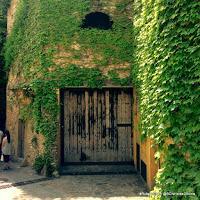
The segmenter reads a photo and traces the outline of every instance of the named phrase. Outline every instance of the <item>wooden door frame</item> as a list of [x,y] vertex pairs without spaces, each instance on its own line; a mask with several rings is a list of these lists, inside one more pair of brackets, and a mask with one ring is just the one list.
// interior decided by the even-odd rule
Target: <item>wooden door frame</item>
[[20,158],[24,158],[25,154],[24,150],[25,152],[25,122],[23,120],[19,119],[18,122],[18,143],[17,156]]
[[[93,90],[110,89],[128,89],[132,90],[131,94],[132,98],[132,103],[131,107],[133,108],[134,99],[133,96],[134,93],[133,92],[134,87],[132,86],[104,86],[101,88],[91,88],[83,86],[79,86],[81,87],[71,87],[61,88],[60,91],[60,147],[61,145],[60,152],[60,162],[61,166],[64,166],[71,163],[65,163],[64,160],[64,99],[65,101],[64,95],[65,91],[70,90],[72,90],[77,91],[77,90],[81,91],[90,90],[95,91]],[[103,165],[108,164],[106,165],[113,164],[117,164],[115,165],[122,164],[123,163],[118,162],[103,162],[93,163],[95,162],[87,163],[77,163],[73,162],[73,165],[85,165],[83,164],[92,165],[96,164],[101,165],[101,164]],[[131,114],[131,118],[132,124],[131,122],[132,131],[132,135],[131,139],[133,139],[133,125],[134,127],[133,120],[133,110],[132,110]],[[123,162],[124,165],[125,164],[134,164],[134,157],[133,155],[133,160],[130,162]],[[132,145],[134,145],[133,141],[131,141],[132,143]],[[134,151],[134,147],[132,147],[133,152]]]

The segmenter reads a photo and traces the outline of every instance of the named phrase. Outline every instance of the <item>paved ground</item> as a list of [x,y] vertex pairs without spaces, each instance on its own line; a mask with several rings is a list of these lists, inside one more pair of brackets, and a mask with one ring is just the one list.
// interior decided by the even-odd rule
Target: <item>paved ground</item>
[[141,192],[147,192],[147,190],[139,176],[135,174],[129,175],[88,175],[62,176],[59,178],[48,180],[43,177],[38,175],[29,167],[19,167],[19,163],[12,163],[12,170],[6,171],[2,171],[2,163],[0,163],[0,199],[5,200],[133,200],[131,199],[139,200],[148,199],[148,198],[140,195]]
[[97,165],[93,164],[94,165],[89,164],[79,165],[73,165],[73,164],[62,167],[62,174],[69,175],[92,175],[96,174],[100,175],[107,174],[133,174],[137,172],[132,164],[111,164],[107,165],[100,163],[102,164]]

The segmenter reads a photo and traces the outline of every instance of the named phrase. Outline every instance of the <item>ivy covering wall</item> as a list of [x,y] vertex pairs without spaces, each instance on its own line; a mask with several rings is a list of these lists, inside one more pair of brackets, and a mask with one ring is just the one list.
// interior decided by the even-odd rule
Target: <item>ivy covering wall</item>
[[[32,99],[32,103],[24,108],[20,111],[22,120],[29,118],[33,119],[34,123],[35,131],[45,136],[45,152],[36,159],[36,167],[40,168],[44,163],[47,167],[47,172],[49,176],[55,168],[55,159],[53,158],[52,149],[54,149],[58,127],[59,106],[57,102],[57,89],[69,86],[85,86],[93,88],[100,88],[109,80],[118,85],[131,85],[132,81],[130,76],[126,78],[120,78],[118,73],[130,71],[130,65],[120,71],[115,71],[115,69],[109,69],[109,65],[118,65],[121,63],[132,63],[133,41],[133,29],[132,22],[126,14],[126,8],[129,4],[128,1],[121,1],[116,7],[115,15],[109,16],[113,22],[113,29],[106,30],[81,28],[83,20],[87,14],[91,12],[91,1],[87,0],[83,1],[77,0],[64,0],[60,1],[50,0],[41,1],[37,0],[21,0],[17,8],[15,23],[11,33],[7,40],[5,56],[6,64],[6,69],[16,75],[18,79],[13,87],[23,90],[25,95]],[[84,59],[85,53],[89,51],[93,57],[93,64],[87,68],[81,65],[78,61]],[[66,53],[70,53],[70,58],[74,63],[68,63]],[[107,69],[107,75],[101,72]]]
[[7,9],[10,3],[10,0],[1,0],[0,3],[0,86],[3,87],[1,86],[5,85],[6,79],[5,74],[3,68],[4,62],[2,50],[3,50],[3,46],[5,42],[6,37],[7,19],[6,21],[7,17],[6,18],[7,14]]
[[[146,0],[142,1],[136,1],[135,8],[139,13],[135,18],[134,24],[137,31],[137,47],[136,56],[137,70],[133,70],[137,76],[140,93],[140,106],[142,135],[150,137],[155,143],[157,150],[156,157],[161,159],[161,167],[156,179],[156,191],[162,193],[166,192],[179,193],[191,193],[191,196],[171,196],[172,199],[199,199],[200,195],[200,86],[200,22],[200,14],[199,16],[200,5],[200,1],[180,0],[173,1],[169,0]],[[165,199],[170,197],[162,196],[161,198]]]
[[0,3],[0,130],[4,130],[5,129],[6,109],[6,95],[5,91],[6,85],[6,74],[3,68],[4,64],[3,49],[4,43],[5,45],[6,33],[6,28],[7,26],[6,21],[7,9],[9,5],[10,0],[1,0]]
[[[199,1],[179,0],[175,1],[167,0],[136,0],[133,12],[134,20],[134,29],[131,21],[125,13],[130,1],[121,1],[117,6],[117,14],[112,16],[113,26],[111,30],[82,29],[81,25],[85,15],[91,12],[91,1],[69,0],[56,1],[52,0],[39,1],[21,0],[17,11],[15,25],[7,41],[5,55],[7,71],[11,68],[14,73],[21,77],[17,85],[17,89],[23,89],[25,95],[32,99],[32,103],[21,111],[21,116],[25,121],[27,117],[34,119],[34,125],[36,132],[44,135],[46,139],[45,146],[45,152],[36,159],[39,167],[46,164],[50,175],[54,169],[55,165],[52,155],[52,148],[55,144],[58,123],[59,107],[57,103],[57,89],[69,86],[75,86],[102,87],[108,79],[120,85],[128,85],[132,84],[131,78],[119,79],[119,71],[111,70],[106,76],[101,72],[111,64],[133,63],[132,74],[134,82],[138,84],[140,99],[141,127],[142,135],[153,139],[158,150],[155,156],[162,161],[156,181],[156,191],[165,192],[184,192],[195,193],[197,196],[190,196],[189,199],[197,199],[200,195],[200,103],[199,99],[200,93],[199,88],[200,60],[199,53],[200,35],[199,31],[200,27]],[[59,54],[61,50],[72,53],[71,57],[75,60],[82,59],[83,53],[91,49],[94,56],[95,67],[85,68],[78,64],[72,64],[66,63],[65,66],[54,62],[54,55]],[[81,48],[74,48],[75,44],[80,44]],[[133,42],[135,34],[137,44]],[[179,196],[173,196],[173,199],[179,199]],[[183,199],[188,199],[188,196],[182,196]],[[138,45],[135,52],[134,45]],[[128,67],[122,70],[129,70]],[[63,60],[62,56],[58,59]]]

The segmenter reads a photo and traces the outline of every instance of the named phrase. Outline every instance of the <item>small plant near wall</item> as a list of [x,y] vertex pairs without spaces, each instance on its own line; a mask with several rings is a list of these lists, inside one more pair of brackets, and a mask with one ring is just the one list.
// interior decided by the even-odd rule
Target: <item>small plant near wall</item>
[[38,146],[38,141],[36,136],[33,136],[32,140],[31,138],[31,143],[34,148],[36,149]]
[[45,164],[44,156],[43,155],[39,155],[35,158],[35,162],[33,166],[33,167],[38,174],[40,174]]

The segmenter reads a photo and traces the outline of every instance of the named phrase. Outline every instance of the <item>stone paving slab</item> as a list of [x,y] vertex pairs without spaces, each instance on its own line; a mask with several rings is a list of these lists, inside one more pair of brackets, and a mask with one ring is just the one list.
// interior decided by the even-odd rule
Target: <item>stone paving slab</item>
[[[0,185],[10,183],[20,182],[25,181],[38,179],[43,177],[45,177],[37,174],[36,174],[34,170],[33,171],[31,167],[20,167],[21,163],[19,162],[15,162],[10,164],[11,168],[10,170],[3,170],[3,162],[0,162]],[[4,182],[3,180],[4,178]]]
[[90,164],[74,165],[71,164],[64,166],[61,168],[61,174],[66,175],[97,175],[116,174],[132,174],[136,173],[136,171],[133,165],[129,164],[109,164],[102,164],[96,165],[98,164],[88,165]]
[[[4,189],[0,189],[0,199],[7,200],[133,200],[143,200],[149,198],[140,195],[141,192],[146,192],[148,191],[144,183],[141,179],[137,174],[125,175],[79,175],[73,176],[69,175],[54,179],[43,181],[36,182],[32,184],[28,184],[6,188]],[[3,172],[5,171],[0,170],[0,176],[1,180],[7,179],[7,183],[11,183],[28,180],[36,180],[43,177],[35,174],[33,170],[29,167],[19,168],[18,169],[16,164],[12,170]],[[1,185],[3,181],[1,181],[0,184]]]

